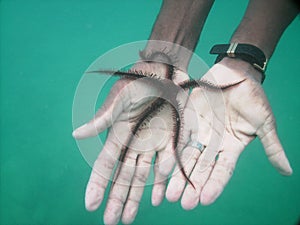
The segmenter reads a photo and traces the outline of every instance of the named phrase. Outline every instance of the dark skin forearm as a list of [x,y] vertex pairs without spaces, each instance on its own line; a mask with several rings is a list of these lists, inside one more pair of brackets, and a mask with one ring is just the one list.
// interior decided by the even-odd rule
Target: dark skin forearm
[[[270,59],[281,36],[284,31],[296,16],[298,12],[297,6],[293,0],[250,0],[245,14],[240,24],[232,37],[230,42],[245,43],[254,45],[260,48],[264,53],[267,59]],[[259,82],[261,82],[262,76],[260,73],[256,73],[256,70],[247,62],[241,60],[225,57],[220,63],[230,68],[240,71],[247,71],[252,70],[251,75]]]
[[250,0],[247,10],[240,24],[232,37],[231,42],[246,43],[252,44],[260,48],[265,54],[268,59],[271,57],[280,38],[282,34],[287,27],[296,16],[298,12],[297,7],[293,0]]
[[[179,63],[177,66],[185,72],[189,63],[192,53],[195,49],[208,14],[213,4],[214,0],[165,0],[162,5],[161,9],[153,28],[146,48],[143,55],[150,55],[154,52],[162,52],[174,56]],[[232,37],[231,42],[246,43],[254,45],[260,48],[269,60],[282,34],[286,28],[297,15],[298,10],[294,0],[250,0],[247,10],[240,24]],[[191,51],[184,51],[177,46],[182,46]],[[156,42],[151,40],[165,41],[169,43]],[[227,62],[232,60],[224,59]]]
[[204,24],[207,16],[214,1],[200,0],[164,0],[160,13],[157,18],[150,37],[150,40],[161,40],[179,44],[184,47],[192,51],[195,49],[197,43]]
[[[162,6],[151,33],[149,40],[150,40],[144,52],[146,56],[154,52],[163,52],[167,54],[175,56],[177,60],[180,64],[178,66],[185,71],[191,57],[191,53],[195,50],[198,40],[208,14],[213,4],[214,0],[164,0]],[[184,50],[183,48],[179,48],[178,45],[190,50],[190,52]],[[152,40],[164,41],[169,43],[156,42]]]

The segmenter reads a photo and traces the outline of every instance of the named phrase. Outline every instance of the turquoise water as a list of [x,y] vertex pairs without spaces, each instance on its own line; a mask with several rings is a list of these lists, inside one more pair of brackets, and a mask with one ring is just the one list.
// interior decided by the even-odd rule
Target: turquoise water
[[[111,49],[125,43],[147,39],[161,2],[157,1],[111,1],[91,0],[83,1],[0,0],[0,71],[1,75],[0,84],[1,135],[0,140],[1,151],[0,160],[1,172],[0,205],[0,224],[102,224],[104,205],[96,212],[90,213],[84,210],[84,191],[91,169],[82,157],[72,136],[72,104],[77,84],[86,68],[99,56]],[[200,206],[189,212],[182,210],[179,204],[171,204],[165,200],[162,205],[156,208],[151,206],[150,201],[151,187],[147,187],[142,200],[139,213],[133,224],[295,224],[300,215],[300,154],[298,142],[300,123],[298,119],[300,106],[298,97],[300,81],[300,41],[300,19],[296,18],[283,36],[269,65],[264,88],[268,96],[277,119],[278,131],[294,171],[293,177],[282,177],[270,166],[258,140],[250,144],[240,158],[234,175],[220,199],[214,204],[207,207]],[[241,17],[245,8],[247,1],[234,0],[229,3],[217,0],[208,19],[196,52],[211,66],[215,58],[207,53],[214,43],[226,43]],[[226,14],[233,6],[235,14]]]

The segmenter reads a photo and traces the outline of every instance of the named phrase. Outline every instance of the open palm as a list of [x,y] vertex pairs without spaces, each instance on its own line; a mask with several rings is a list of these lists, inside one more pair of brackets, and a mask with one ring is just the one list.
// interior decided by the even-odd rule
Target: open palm
[[[107,224],[116,224],[122,216],[123,223],[129,223],[133,221],[137,213],[138,207],[149,172],[151,168],[153,156],[157,153],[156,160],[156,164],[161,164],[163,160],[172,157],[171,141],[172,137],[173,120],[170,106],[165,104],[149,116],[138,126],[138,130],[135,131],[136,125],[141,119],[140,115],[150,106],[161,93],[157,88],[153,88],[148,82],[142,79],[135,80],[125,79],[120,79],[112,88],[105,102],[91,121],[75,130],[72,135],[78,139],[88,138],[94,136],[108,128],[109,131],[107,139],[103,148],[94,164],[90,179],[86,189],[85,205],[88,210],[96,210],[102,202],[105,191],[112,176],[115,167],[120,164],[115,173],[104,216],[104,222]],[[138,63],[133,68],[133,70],[162,75],[167,73],[167,66],[159,63]],[[163,196],[158,196],[154,193],[162,193],[155,190],[163,187],[166,177],[160,174],[157,167],[155,165],[155,181],[153,200],[153,204],[161,200]],[[177,70],[173,79],[175,83],[186,79],[187,75]],[[130,145],[127,144],[130,139]]]
[[[177,201],[182,195],[181,204],[186,209],[191,209],[198,205],[199,201],[202,205],[212,204],[221,193],[232,175],[239,156],[248,144],[257,136],[261,140],[268,158],[275,168],[283,175],[290,175],[292,171],[277,135],[275,120],[269,103],[259,82],[253,78],[258,72],[252,68],[245,70],[233,70],[223,65],[217,64],[202,78],[222,86],[236,82],[237,84],[221,91],[221,95],[216,93],[212,90],[198,88],[193,90],[184,111],[185,134],[184,136],[187,144],[189,139],[195,140],[207,146],[203,153],[188,145],[183,150],[182,155],[183,159],[190,159],[186,165],[185,170],[190,176],[195,188],[188,184],[185,187],[186,181],[180,173],[175,173],[170,182],[167,189],[166,196],[170,201]],[[212,155],[217,157],[209,157]],[[215,152],[215,155],[210,153]]]

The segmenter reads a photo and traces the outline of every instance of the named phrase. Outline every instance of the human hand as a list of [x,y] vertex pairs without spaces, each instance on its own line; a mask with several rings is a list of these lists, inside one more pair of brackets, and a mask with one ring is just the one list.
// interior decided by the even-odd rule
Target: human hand
[[[239,156],[248,144],[257,136],[261,140],[268,158],[274,167],[283,175],[292,175],[292,170],[277,135],[275,120],[270,105],[260,84],[260,73],[243,61],[225,58],[222,62],[212,67],[202,80],[206,80],[217,85],[224,86],[230,83],[236,83],[236,85],[223,90],[221,95],[209,89],[197,88],[192,91],[187,104],[184,110],[184,140],[187,144],[182,153],[182,160],[186,166],[184,168],[195,188],[190,184],[186,184],[186,179],[176,169],[168,185],[166,193],[166,197],[170,202],[178,201],[182,194],[181,203],[183,208],[189,210],[197,206],[199,202],[203,205],[208,205],[214,202],[222,192],[227,183],[231,177]],[[207,148],[202,153],[197,149],[188,144],[189,140],[200,142]],[[190,118],[198,118],[196,122]],[[213,157],[217,154],[217,158]]]
[[[110,192],[104,215],[104,222],[107,224],[116,224],[122,218],[123,223],[131,223],[135,218],[143,191],[152,163],[152,159],[157,152],[155,164],[163,164],[164,159],[169,157],[173,154],[171,146],[172,132],[173,123],[171,113],[171,108],[166,104],[155,117],[149,122],[140,127],[137,134],[134,138],[125,155],[122,152],[130,137],[140,114],[153,102],[153,98],[160,95],[159,90],[152,87],[141,79],[136,80],[120,79],[112,88],[105,102],[92,120],[88,123],[78,128],[73,132],[73,136],[77,139],[87,138],[96,135],[108,128],[110,128],[107,139],[103,148],[94,164],[92,172],[86,190],[85,203],[87,210],[92,211],[97,209],[102,202],[107,187],[115,166],[120,163],[117,175],[114,179]],[[162,75],[168,74],[168,68],[165,64],[151,62],[151,63],[142,62],[134,65],[133,70]],[[158,166],[155,166],[155,183],[153,191],[152,201],[155,206],[162,200],[163,196],[164,190],[161,190],[165,181],[166,177],[160,174]],[[173,80],[176,84],[186,79],[188,75],[176,69]],[[124,155],[124,160],[119,162],[120,155]],[[183,105],[185,100],[181,98]]]

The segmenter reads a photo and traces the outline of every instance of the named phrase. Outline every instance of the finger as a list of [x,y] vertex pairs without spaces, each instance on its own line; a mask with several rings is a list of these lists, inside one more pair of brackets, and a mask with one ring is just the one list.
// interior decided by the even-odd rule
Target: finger
[[154,151],[150,153],[146,153],[146,154],[139,155],[137,160],[137,164],[133,180],[132,181],[130,190],[123,212],[122,217],[122,221],[124,224],[128,224],[132,223],[136,216],[138,209],[139,204],[144,190],[144,187],[148,177],[150,171],[152,159],[154,155]]
[[[72,134],[74,138],[79,139],[83,139],[89,137],[95,136],[99,133],[103,132],[106,129],[111,126],[116,119],[121,113],[123,109],[123,101],[126,95],[121,91],[120,93],[120,89],[116,90],[116,88],[113,88],[110,93],[103,105],[101,107],[96,114],[94,118],[87,123],[74,130]],[[127,90],[125,87],[125,91]]]
[[[186,183],[186,179],[182,174],[178,165],[177,165],[174,170],[172,177],[168,185],[166,193],[166,197],[168,201],[173,202],[178,201],[184,189]],[[184,166],[184,170],[187,176],[189,176],[194,167],[197,160],[200,154],[200,151],[192,147],[188,146],[183,150],[181,159]]]
[[[262,132],[258,132],[258,135],[264,147],[267,156],[269,160],[272,164],[278,171],[280,173],[283,175],[291,175],[292,173],[292,169],[286,155],[278,137],[276,130],[276,129],[273,125],[273,128],[266,133]],[[265,130],[267,129],[262,129]]]
[[118,158],[120,153],[121,145],[115,139],[111,132],[103,148],[94,164],[93,169],[89,181],[87,185],[85,196],[85,205],[87,210],[92,211],[96,210],[102,202],[107,185],[112,173],[113,169]]
[[158,170],[157,172],[161,174],[162,176],[167,177],[171,172],[174,166],[175,162],[174,152],[173,147],[171,143],[169,143],[166,148],[166,149],[157,153],[158,158],[157,162],[157,166]]
[[219,153],[218,158],[213,167],[212,172],[202,190],[200,197],[200,201],[202,205],[208,205],[214,202],[222,192],[232,175],[237,161],[239,156],[244,148],[244,145],[239,142],[238,140],[231,136],[228,135],[224,137],[223,151]]
[[153,206],[157,206],[160,205],[164,197],[165,190],[166,188],[167,176],[166,176],[160,172],[160,168],[159,165],[162,157],[165,157],[160,154],[163,152],[159,152],[155,154],[157,155],[156,156],[154,168],[154,173],[155,177],[154,178],[154,182],[152,190],[152,200],[151,198],[152,204]]
[[[201,106],[195,109],[201,111],[196,113],[197,122],[198,126],[191,125],[191,140],[195,140],[206,146],[203,152],[197,161],[196,165],[191,174],[190,178],[194,188],[191,184],[187,184],[182,197],[181,202],[182,207],[187,210],[191,210],[197,206],[200,200],[201,192],[211,173],[215,162],[215,158],[221,146],[223,138],[220,134],[222,134],[218,131],[223,129],[218,129],[217,122],[213,119],[212,115],[208,114],[208,110],[207,105],[205,98],[205,91],[199,90],[196,96],[193,95],[186,110],[186,114],[187,118],[196,118],[193,116],[193,108],[196,106],[191,106],[191,104],[197,104]],[[201,98],[197,98],[200,94]]]
[[118,176],[112,185],[112,187],[109,196],[104,214],[104,223],[107,224],[117,224],[120,219],[129,191],[131,182],[134,175],[137,157],[137,153],[134,152],[129,149],[129,150],[123,163],[120,163],[120,169],[118,173],[117,171]]
[[200,158],[204,158],[202,153],[198,160],[196,165],[191,174],[190,179],[194,186],[194,188],[191,184],[187,184],[182,197],[181,202],[182,207],[186,210],[190,210],[194,208],[198,205],[200,197],[201,191],[208,178],[211,173],[213,166],[212,164],[203,170],[200,162],[204,161]]
[[183,132],[184,138],[187,142],[190,135],[192,140],[200,141],[203,144],[207,146],[210,141],[212,130],[213,115],[211,112],[210,105],[207,99],[205,90],[199,89],[195,89],[191,94],[184,110],[184,127]]
[[[183,118],[184,124],[182,132],[179,146],[179,150],[188,143],[189,140],[199,140],[205,145],[207,144],[207,140],[210,132],[210,126],[207,122],[203,117],[199,116],[196,110],[199,102],[199,97],[198,99],[197,94],[202,92],[197,91],[197,92],[194,91],[190,98],[184,111]],[[177,201],[180,197],[184,189],[186,183],[186,179],[184,177],[181,172],[178,172],[178,166],[177,166],[169,183],[167,188],[166,197],[169,201],[173,202]],[[185,167],[184,169],[187,176],[190,174],[200,154],[200,151],[194,148],[187,146],[182,152],[182,162],[184,162]],[[195,120],[191,120],[191,118],[195,118]],[[189,158],[189,162],[185,160]],[[202,126],[198,126],[199,123]]]
[[[173,146],[171,142],[167,145],[167,146],[165,150],[161,152],[159,152],[160,160],[158,164],[159,171],[162,175],[167,176],[170,174],[174,166],[176,159],[175,161],[175,156]],[[190,134],[190,129],[191,131],[189,124],[184,122],[191,120],[189,119],[193,117],[189,117],[192,113],[194,117],[194,112],[190,113],[186,113],[184,110],[183,116],[183,120],[181,124],[182,129],[180,129],[180,137],[178,142],[176,151],[177,151],[181,152],[186,145],[189,140]],[[186,94],[182,92],[181,95],[186,95]],[[181,102],[182,98],[180,101],[184,106],[184,104],[185,103]]]

